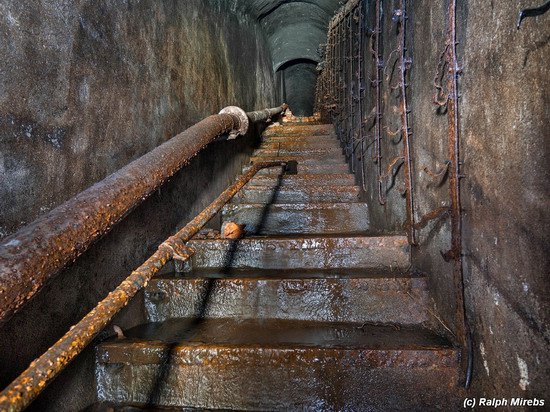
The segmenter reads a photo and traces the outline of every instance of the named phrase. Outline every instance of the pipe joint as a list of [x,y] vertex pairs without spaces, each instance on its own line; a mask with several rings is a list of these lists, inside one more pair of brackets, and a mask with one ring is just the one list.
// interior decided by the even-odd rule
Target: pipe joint
[[233,130],[230,130],[228,140],[234,139],[241,135],[245,135],[247,133],[249,125],[249,120],[246,112],[242,109],[236,106],[228,106],[221,110],[218,114],[227,114],[231,116],[236,119]]
[[172,255],[172,259],[184,262],[188,260],[195,252],[195,251],[187,246],[183,240],[176,236],[171,236],[164,242],[160,245],[159,250],[165,249]]

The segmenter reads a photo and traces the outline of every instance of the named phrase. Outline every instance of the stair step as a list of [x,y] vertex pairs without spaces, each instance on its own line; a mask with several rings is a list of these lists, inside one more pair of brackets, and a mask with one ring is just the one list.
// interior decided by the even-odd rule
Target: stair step
[[[347,164],[342,164],[333,163],[331,164],[326,164],[310,165],[298,164],[297,169],[298,175],[307,174],[325,174],[329,175],[334,174],[345,174],[349,173],[349,168]],[[257,173],[257,176],[262,175],[278,175],[282,173],[282,167],[275,167],[262,169]],[[251,166],[243,166],[243,174],[249,170]]]
[[260,145],[260,148],[265,149],[275,150],[279,149],[292,150],[299,150],[303,149],[307,150],[316,149],[321,149],[340,148],[339,140],[334,139],[330,140],[317,141],[313,140],[301,141],[292,141],[284,142],[286,141],[272,142],[268,141],[264,142]]
[[282,162],[280,161],[288,162],[292,161],[298,163],[298,168],[301,164],[310,165],[331,165],[335,164],[344,165],[348,165],[344,160],[344,155],[339,156],[335,157],[327,157],[301,156],[293,156],[289,155],[287,156],[253,156],[249,159],[251,164],[265,162]]
[[311,236],[309,237],[295,237],[245,238],[237,240],[190,240],[187,245],[196,251],[190,261],[189,270],[226,268],[259,269],[341,269],[408,270],[410,263],[410,249],[406,236],[386,236],[380,237],[368,236],[336,237],[322,236]]
[[273,136],[271,137],[262,137],[262,144],[277,144],[281,143],[286,144],[292,144],[297,143],[304,144],[321,143],[330,144],[338,146],[340,145],[340,141],[334,136]]
[[298,163],[298,165],[302,164],[306,164],[310,165],[313,164],[317,165],[328,164],[345,164],[345,157],[342,153],[335,155],[330,155],[320,154],[303,156],[301,155],[284,155],[262,156],[264,155],[256,156],[252,156],[250,159],[251,163],[267,162],[290,161],[294,161]]
[[326,148],[296,148],[298,149],[274,148],[275,149],[261,147],[255,151],[251,156],[263,156],[267,157],[286,156],[309,156],[318,157],[339,156],[343,155],[342,149],[338,147]]
[[247,185],[232,199],[231,203],[235,204],[242,203],[296,203],[319,202],[333,202],[337,203],[348,202],[359,202],[360,189],[356,186],[308,186],[289,188],[280,188],[272,187]]
[[450,401],[449,393],[457,383],[458,352],[444,339],[422,328],[400,328],[333,322],[329,323],[277,320],[175,319],[160,323],[149,324],[125,331],[128,338],[101,343],[97,349],[96,374],[99,401],[233,410],[377,410],[428,410],[436,399]]
[[284,136],[286,137],[291,136],[328,135],[333,136],[335,135],[334,126],[331,124],[324,124],[322,125],[298,125],[270,126],[263,132],[263,136],[269,137],[270,136]]
[[148,320],[152,322],[160,322],[173,318],[186,318],[201,315],[207,318],[268,319],[288,319],[313,321],[362,322],[401,325],[423,324],[428,322],[428,305],[427,282],[426,277],[414,277],[408,274],[389,274],[361,271],[333,271],[327,274],[322,271],[312,272],[288,271],[256,271],[193,272],[187,276],[161,276],[151,280],[144,293],[145,306]]
[[366,203],[318,203],[274,204],[270,205],[245,203],[246,204],[226,204],[222,210],[222,220],[234,222],[240,224],[246,224],[245,232],[249,234],[262,235],[297,234],[313,234],[364,233],[369,229],[368,210]]
[[280,178],[276,176],[264,175],[256,176],[247,184],[251,186],[263,186],[270,187],[280,186],[280,188],[293,187],[320,186],[330,182],[331,185],[346,186],[355,186],[355,177],[352,175],[347,173],[345,174],[315,174],[289,175],[285,175]]

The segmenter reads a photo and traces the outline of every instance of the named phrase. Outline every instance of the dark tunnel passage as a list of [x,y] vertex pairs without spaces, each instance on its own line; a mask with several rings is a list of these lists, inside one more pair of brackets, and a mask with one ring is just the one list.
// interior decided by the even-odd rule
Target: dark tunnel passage
[[299,116],[312,116],[314,113],[314,107],[315,91],[318,75],[316,62],[306,59],[297,59],[288,62],[281,66],[278,71],[282,84],[282,96],[284,101],[288,103],[294,115]]

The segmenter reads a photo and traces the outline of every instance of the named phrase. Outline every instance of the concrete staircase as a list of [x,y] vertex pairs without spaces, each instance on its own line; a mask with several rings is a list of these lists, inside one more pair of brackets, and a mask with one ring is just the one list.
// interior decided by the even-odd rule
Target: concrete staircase
[[297,174],[283,176],[281,168],[264,169],[223,209],[222,220],[246,224],[244,239],[197,239],[188,243],[196,252],[184,274],[159,276],[150,282],[144,294],[146,312],[150,323],[125,331],[126,338],[104,342],[97,349],[96,374],[99,401],[115,410],[130,410],[128,405],[216,410],[407,411],[443,410],[456,392],[458,372],[458,351],[447,341],[431,331],[426,277],[409,273],[410,249],[405,236],[370,236],[367,205],[359,201],[359,190],[348,170],[337,140],[330,125],[296,125],[269,128],[252,160],[286,159],[298,161]]

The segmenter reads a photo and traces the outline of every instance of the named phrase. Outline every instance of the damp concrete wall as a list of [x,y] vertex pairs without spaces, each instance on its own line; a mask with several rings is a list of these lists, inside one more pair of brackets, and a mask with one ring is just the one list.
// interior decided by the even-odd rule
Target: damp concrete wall
[[[550,363],[546,355],[550,348],[549,316],[550,312],[549,262],[550,248],[550,197],[548,125],[550,121],[550,69],[546,61],[550,48],[550,14],[526,21],[518,32],[516,24],[520,8],[534,5],[528,2],[504,1],[470,1],[458,2],[457,17],[458,52],[463,71],[459,83],[460,142],[463,178],[461,182],[463,233],[463,255],[466,310],[473,334],[474,350],[474,371],[471,394],[489,397],[549,398],[548,379],[550,375]],[[449,202],[448,183],[444,177],[431,177],[425,170],[440,172],[449,158],[447,143],[448,116],[432,102],[435,91],[433,83],[444,47],[447,27],[447,3],[416,1],[412,11],[412,50],[411,97],[414,134],[415,195],[417,220],[426,213]],[[452,263],[446,263],[439,254],[450,249],[450,223],[444,219],[434,221],[418,233],[420,246],[415,249],[413,260],[416,267],[429,273],[434,308],[451,329],[456,330],[454,315],[456,308],[455,291],[452,287]]]
[[242,105],[245,110],[262,109],[273,102],[273,90],[271,61],[264,45],[264,37],[253,20],[237,15],[216,2],[180,1],[53,1],[30,5],[26,2],[6,0],[0,3],[0,171],[3,178],[0,188],[0,237],[6,235],[128,163],[192,124],[230,104]]
[[550,353],[550,132],[550,67],[547,62],[550,51],[550,14],[525,20],[520,30],[515,29],[519,8],[538,6],[540,2],[524,1],[476,1],[467,1],[467,7],[460,11],[464,21],[460,26],[460,39],[463,49],[464,73],[461,80],[462,99],[461,103],[462,153],[465,177],[462,187],[464,214],[464,251],[467,312],[474,332],[476,378],[473,389],[479,394],[505,397],[510,394],[526,398],[545,398],[549,403]]
[[[3,237],[12,232],[195,123],[229,105],[238,105],[248,111],[281,104],[276,93],[272,64],[262,31],[256,21],[232,10],[224,2],[192,0],[182,1],[56,1],[35,3],[8,1],[0,2],[0,223]],[[196,215],[235,179],[258,141],[259,129],[254,126],[247,135],[236,140],[213,143],[82,256],[78,261],[62,271],[18,313],[0,327],[0,386],[4,387],[50,346],[135,268],[149,256],[161,242]],[[31,410],[80,410],[95,401],[93,370],[93,350],[92,346],[70,366],[32,406]],[[124,328],[143,321],[138,297],[116,322]]]
[[[516,24],[520,8],[533,6],[532,2],[470,0],[458,3],[457,26],[459,61],[463,69],[459,82],[460,142],[463,178],[461,182],[463,234],[463,256],[466,309],[473,334],[474,352],[474,373],[470,395],[493,397],[550,398],[547,382],[550,375],[550,364],[547,354],[550,348],[549,316],[550,312],[549,262],[550,246],[550,180],[549,176],[550,72],[547,59],[550,48],[550,14],[526,21],[518,32]],[[450,204],[446,174],[432,176],[445,169],[445,162],[449,159],[447,114],[434,103],[434,80],[445,45],[449,2],[420,1],[411,2],[409,13],[409,53],[412,60],[408,96],[411,109],[414,195],[416,221],[433,209]],[[419,246],[412,249],[414,268],[428,273],[434,311],[449,328],[455,331],[456,292],[453,288],[452,264],[444,261],[440,254],[451,247],[449,219],[435,219],[418,232]],[[404,199],[389,194],[386,207],[377,206],[375,195],[371,194],[372,222],[382,230],[398,230],[405,219]],[[389,20],[384,33],[384,52],[386,57],[395,47],[395,31],[388,30]],[[390,123],[395,117],[390,92],[384,92],[384,116]],[[384,143],[385,165],[394,154],[389,140]],[[389,2],[388,10],[398,9],[398,2]],[[402,177],[398,176],[395,184],[398,188]]]
[[[471,395],[501,398],[517,397],[550,399],[550,392],[547,382],[550,377],[550,332],[548,327],[550,312],[550,234],[550,144],[548,126],[550,122],[550,67],[547,62],[550,49],[550,14],[525,20],[520,30],[515,27],[520,9],[540,4],[526,1],[469,1],[458,2],[457,21],[458,56],[462,71],[459,81],[460,153],[465,177],[461,180],[464,278],[466,309],[473,335],[474,367]],[[447,68],[441,68],[442,54],[445,50],[449,1],[439,2],[419,0],[409,3],[408,15],[407,54],[412,60],[407,92],[410,114],[413,172],[415,218],[417,222],[430,211],[450,204],[448,175],[444,170],[449,157],[447,111],[434,103],[435,88],[434,81],[438,74],[445,76]],[[386,174],[382,193],[387,203],[381,206],[378,199],[376,153],[372,127],[367,131],[363,170],[360,166],[361,158],[360,149],[356,154],[356,176],[360,183],[364,169],[366,188],[363,197],[369,204],[371,228],[380,233],[404,232],[405,210],[403,167],[391,169],[392,160],[401,155],[403,148],[400,136],[392,134],[401,126],[399,106],[402,95],[391,87],[398,84],[398,34],[393,11],[400,9],[400,0],[383,1],[382,55],[385,66],[382,81],[382,174]],[[453,267],[440,256],[451,248],[450,223],[448,216],[431,221],[417,232],[419,246],[412,248],[414,269],[427,273],[429,277],[435,326],[445,333],[446,328],[456,332],[456,291],[453,286]],[[367,117],[374,106],[374,88],[369,85],[364,102],[364,113]],[[364,3],[367,13],[367,28],[374,29],[374,5],[373,1]],[[374,80],[374,64],[369,52],[366,62],[366,78]]]

